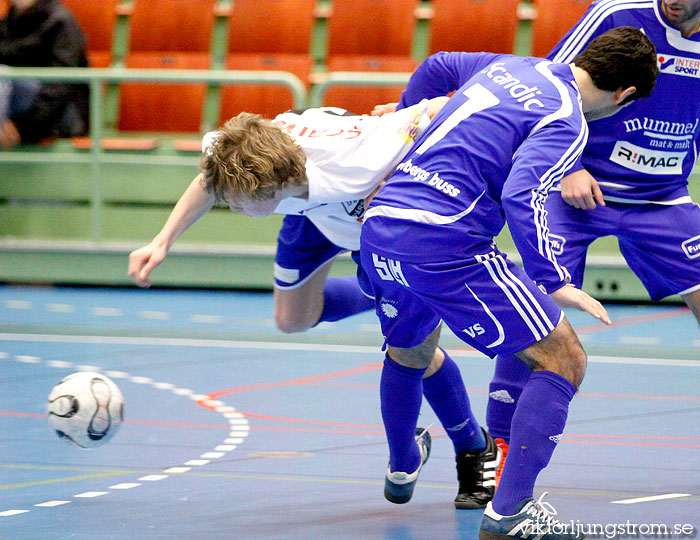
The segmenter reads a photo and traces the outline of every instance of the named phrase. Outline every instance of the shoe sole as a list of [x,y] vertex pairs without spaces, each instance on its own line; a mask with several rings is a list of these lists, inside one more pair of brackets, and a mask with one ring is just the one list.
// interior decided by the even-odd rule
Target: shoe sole
[[461,510],[465,510],[482,509],[486,508],[487,505],[490,500],[483,503],[484,504],[475,503],[467,501],[462,502],[455,500],[454,503],[455,508]]
[[[479,540],[513,540],[518,537],[516,537],[506,534],[502,534],[489,531],[479,530]],[[575,540],[589,540],[588,537],[580,537]]]
[[404,504],[410,501],[412,497],[415,486],[415,482],[399,486],[394,484],[390,491],[388,487],[385,485],[384,496],[389,502],[396,504]]
[[479,540],[511,540],[515,537],[510,536],[506,534],[502,534],[481,530],[479,532]]
[[[390,483],[385,479],[384,497],[388,501],[395,504],[405,504],[411,500],[417,481],[401,485],[392,483],[391,487],[386,484]],[[427,450],[425,460],[422,461],[420,467],[421,469],[429,459],[431,451],[431,438],[427,429],[416,428],[416,436],[426,433],[427,444],[426,445]]]
[[[493,498],[495,494],[495,488],[494,493],[486,500],[482,503],[466,500],[464,501],[458,501],[459,493],[454,502],[455,509],[461,510],[484,509]],[[504,460],[502,453],[502,449],[496,444],[496,458],[498,462],[495,467],[497,471],[503,466]],[[484,430],[484,434],[488,436],[487,432]]]
[[483,531],[479,530],[479,540],[512,540],[513,537],[506,534],[502,534],[494,533],[487,531]]

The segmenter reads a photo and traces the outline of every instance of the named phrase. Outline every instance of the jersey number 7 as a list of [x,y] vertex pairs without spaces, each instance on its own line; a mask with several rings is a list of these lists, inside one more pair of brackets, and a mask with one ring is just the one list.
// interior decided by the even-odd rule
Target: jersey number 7
[[444,120],[415,152],[419,155],[423,153],[443,138],[455,127],[462,121],[474,114],[494,106],[500,103],[500,99],[484,86],[477,83],[464,90],[463,95],[467,97],[467,101],[458,107],[448,118]]

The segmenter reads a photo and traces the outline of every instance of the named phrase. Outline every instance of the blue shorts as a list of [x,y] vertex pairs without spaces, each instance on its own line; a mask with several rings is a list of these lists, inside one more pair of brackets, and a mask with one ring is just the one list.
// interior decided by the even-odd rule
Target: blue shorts
[[497,250],[468,259],[446,262],[431,262],[412,263],[388,259],[363,248],[361,285],[365,291],[371,291],[377,302],[376,309],[387,345],[407,349],[420,344],[443,321],[461,339],[476,349],[492,357],[498,354],[509,355],[524,350],[549,334],[561,320],[563,315],[559,307],[529,279],[522,269],[514,264]]
[[[348,250],[334,244],[327,239],[307,217],[295,215],[285,215],[283,225],[279,233],[274,270],[275,289],[293,289],[299,287],[319,269],[330,262],[339,254]],[[359,252],[353,252],[352,257],[359,266]]]
[[559,192],[551,192],[547,202],[548,220],[550,239],[555,242],[557,261],[568,269],[572,277],[572,283],[580,287],[583,281],[586,253],[589,245],[599,237],[614,236],[618,238],[621,253],[630,267],[643,283],[653,301],[673,294],[686,293],[700,287],[700,206],[691,203],[676,205],[636,204],[622,204],[606,202],[606,206],[590,210],[576,209],[564,202]]

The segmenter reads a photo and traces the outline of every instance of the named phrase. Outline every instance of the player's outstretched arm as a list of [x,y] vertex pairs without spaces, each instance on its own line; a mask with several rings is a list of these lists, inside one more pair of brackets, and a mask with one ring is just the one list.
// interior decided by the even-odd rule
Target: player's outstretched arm
[[395,112],[399,102],[391,102],[384,104],[376,105],[371,112],[370,115],[375,116],[382,116],[386,114]]
[[[450,99],[446,96],[440,96],[429,100],[427,111],[428,117],[432,120],[447,102]],[[383,115],[395,112],[398,106],[398,102],[392,102],[386,104],[376,105],[370,114],[373,116],[383,116]]]
[[595,318],[606,324],[612,324],[607,312],[601,303],[583,291],[573,286],[568,284],[549,294],[550,296],[560,308],[575,308],[588,313]]
[[213,193],[208,193],[200,184],[201,174],[195,177],[178,201],[162,229],[150,243],[134,251],[129,255],[128,272],[129,277],[140,287],[146,287],[150,286],[149,276],[153,269],[159,265],[165,258],[171,246],[182,234],[214,205],[215,197]]
[[596,209],[596,202],[602,206],[605,206],[602,192],[596,180],[589,172],[584,169],[580,169],[562,178],[561,183],[561,188],[562,198],[570,205],[579,209]]

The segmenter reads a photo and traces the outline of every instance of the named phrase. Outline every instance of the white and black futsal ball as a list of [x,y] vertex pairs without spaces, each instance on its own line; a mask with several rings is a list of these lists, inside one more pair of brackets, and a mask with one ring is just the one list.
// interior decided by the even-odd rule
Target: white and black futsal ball
[[103,445],[114,436],[123,420],[124,403],[122,393],[114,382],[104,375],[94,372],[78,372],[67,376],[58,383],[49,394],[47,408],[49,424],[60,438],[84,448],[91,448]]

